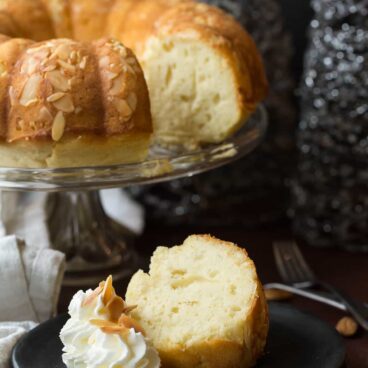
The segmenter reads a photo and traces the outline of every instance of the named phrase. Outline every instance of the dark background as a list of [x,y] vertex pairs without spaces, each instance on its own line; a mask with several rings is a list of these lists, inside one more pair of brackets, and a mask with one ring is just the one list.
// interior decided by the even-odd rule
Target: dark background
[[282,11],[284,16],[285,28],[291,33],[293,40],[294,51],[293,70],[298,81],[299,80],[303,70],[303,62],[304,52],[307,45],[307,30],[311,19],[313,15],[309,0],[279,0],[282,7]]

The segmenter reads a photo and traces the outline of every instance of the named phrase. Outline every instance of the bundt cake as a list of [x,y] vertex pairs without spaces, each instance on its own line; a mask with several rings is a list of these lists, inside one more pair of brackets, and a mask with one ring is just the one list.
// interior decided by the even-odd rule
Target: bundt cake
[[[162,143],[195,146],[203,142],[219,142],[234,132],[254,110],[267,91],[267,86],[261,61],[253,41],[235,20],[216,8],[189,0],[0,0],[0,140],[0,166],[33,167],[60,167],[100,165],[141,161],[147,153],[152,129],[156,140]],[[145,75],[133,53],[124,44],[136,53]],[[152,104],[153,126],[151,116],[150,99]]]
[[222,241],[206,235],[202,236],[195,235],[187,238],[182,245],[171,248],[159,247],[152,256],[149,274],[139,271],[131,278],[125,299],[129,305],[138,305],[131,313],[132,317],[138,321],[159,352],[163,367],[178,368],[233,368],[238,367],[246,368],[252,366],[263,352],[268,332],[268,312],[263,290],[253,263],[244,250],[231,243]]

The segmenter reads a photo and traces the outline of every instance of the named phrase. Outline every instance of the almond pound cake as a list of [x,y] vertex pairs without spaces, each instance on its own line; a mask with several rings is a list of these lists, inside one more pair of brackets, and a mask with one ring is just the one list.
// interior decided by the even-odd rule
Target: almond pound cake
[[[0,0],[0,166],[33,167],[89,166],[136,162],[146,158],[152,131],[156,142],[165,145],[179,145],[194,149],[203,143],[218,143],[227,138],[243,125],[267,93],[267,84],[261,59],[254,43],[248,34],[234,19],[217,8],[190,0]],[[125,45],[136,53],[139,63],[132,52]]]
[[141,325],[160,355],[163,368],[241,368],[251,367],[262,354],[266,341],[268,330],[268,312],[263,290],[254,265],[244,250],[231,243],[219,240],[210,236],[193,235],[187,238],[183,245],[170,248],[160,247],[154,252],[148,274],[138,271],[130,281],[126,296],[127,304],[138,306],[131,314]]

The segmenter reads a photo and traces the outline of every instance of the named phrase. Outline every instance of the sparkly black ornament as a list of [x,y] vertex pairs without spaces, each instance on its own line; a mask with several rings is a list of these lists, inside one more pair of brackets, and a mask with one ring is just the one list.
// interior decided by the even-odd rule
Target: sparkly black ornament
[[293,212],[297,232],[306,239],[309,244],[320,246],[338,246],[351,249],[368,251],[368,22],[368,1],[344,0],[313,0],[312,5],[316,13],[310,28],[310,47],[306,54],[304,79],[301,86],[302,112],[298,135],[298,144],[300,155],[297,179],[294,186],[294,199]]

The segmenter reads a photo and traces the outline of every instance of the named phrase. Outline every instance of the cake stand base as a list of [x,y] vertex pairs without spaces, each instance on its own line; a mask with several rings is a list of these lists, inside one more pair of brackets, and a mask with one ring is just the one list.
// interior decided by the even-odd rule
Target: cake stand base
[[102,205],[99,192],[95,191],[81,191],[79,192],[59,192],[49,194],[46,208],[50,242],[54,248],[66,254],[67,262],[66,274],[64,280],[64,285],[71,286],[94,286],[111,274],[117,280],[128,278],[136,271],[139,265],[139,259],[132,246],[135,234],[107,216]]

